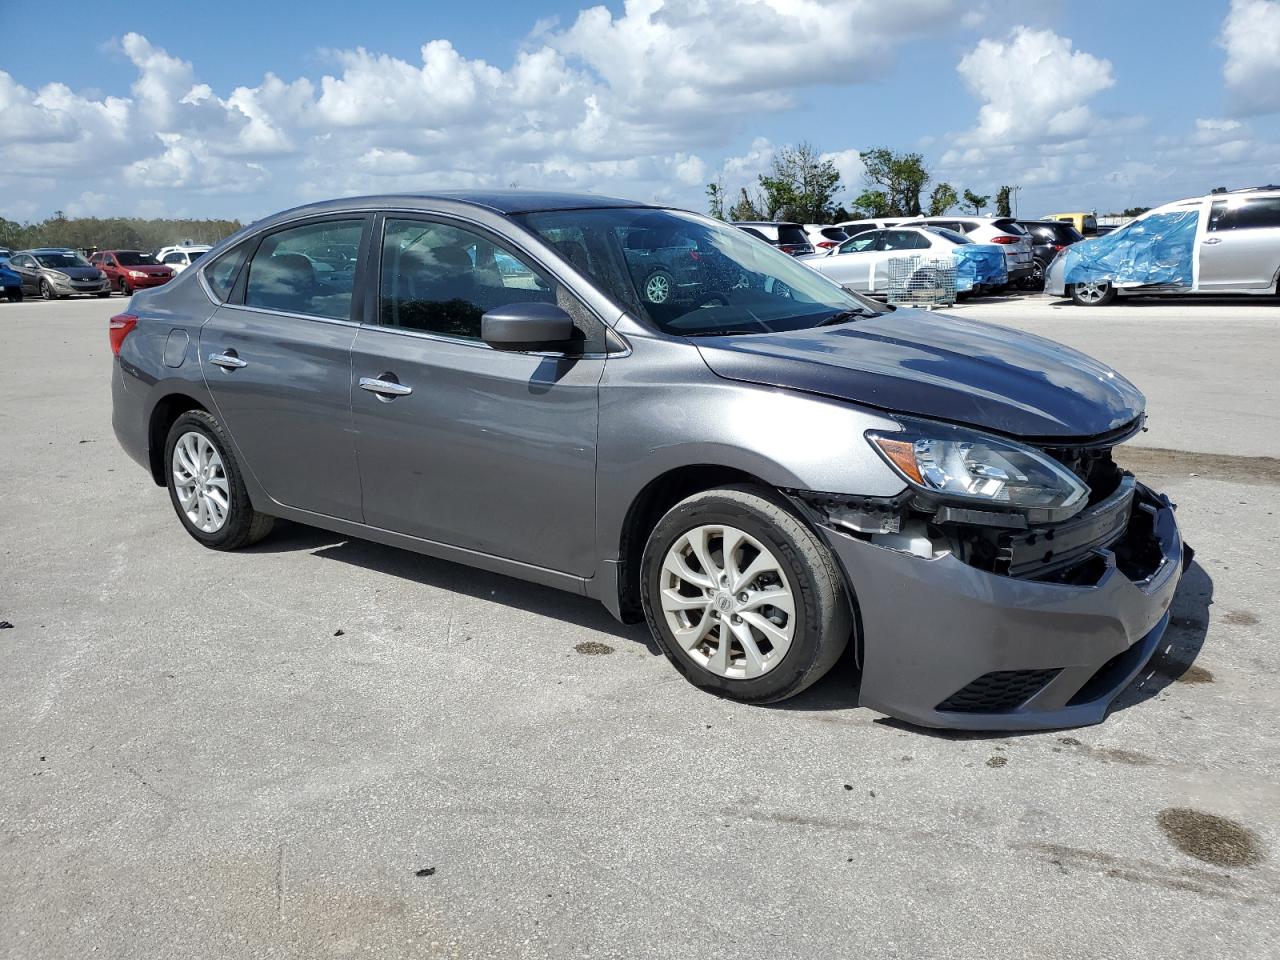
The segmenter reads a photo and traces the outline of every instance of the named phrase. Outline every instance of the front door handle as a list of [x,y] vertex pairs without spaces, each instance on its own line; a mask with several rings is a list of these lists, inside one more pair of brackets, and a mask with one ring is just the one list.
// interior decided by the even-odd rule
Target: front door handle
[[210,363],[227,369],[239,369],[248,366],[247,361],[241,359],[233,353],[211,353],[208,359]]
[[363,389],[374,393],[381,400],[388,401],[396,397],[411,395],[413,391],[411,387],[399,383],[391,380],[376,378],[364,377],[359,380],[359,386]]
[[1221,242],[1221,238],[1217,237],[1212,237],[1204,240],[1203,243],[1206,245],[1217,244]]

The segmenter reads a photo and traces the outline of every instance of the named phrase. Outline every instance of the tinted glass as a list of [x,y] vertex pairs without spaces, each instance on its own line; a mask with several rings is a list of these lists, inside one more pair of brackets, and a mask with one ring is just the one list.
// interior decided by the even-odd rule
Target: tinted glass
[[106,257],[109,261],[113,260],[121,266],[151,266],[158,265],[158,261],[152,255],[145,253],[133,251],[122,251],[115,255]]
[[843,229],[835,227],[827,227],[820,230],[821,235],[826,239],[837,243],[842,242],[849,237]]
[[80,267],[86,267],[90,265],[81,255],[74,253],[61,253],[36,254],[36,259],[41,266],[54,269]]
[[239,271],[245,260],[252,241],[245,241],[220,256],[205,268],[204,275],[209,286],[219,300],[225,301],[229,298]]
[[881,231],[871,230],[861,233],[842,244],[839,248],[839,253],[848,253],[863,252],[873,249],[881,235]]
[[350,320],[354,278],[354,262],[338,269],[320,259],[320,253],[335,244],[358,246],[364,223],[362,219],[312,223],[276,232],[264,238],[250,262],[244,305],[334,319]]
[[[867,303],[780,251],[750,238],[739,228],[690,213],[648,208],[615,208],[526,214],[518,218],[553,245],[573,241],[575,251],[561,250],[607,294],[665,332],[680,335],[771,332],[812,327],[836,313],[865,308]],[[626,243],[628,236],[637,230],[655,230],[683,241],[659,257],[641,255]]]
[[194,263],[204,255],[205,251],[188,251],[187,254],[190,263]]
[[175,252],[166,255],[163,260],[163,263],[168,265],[181,264],[185,264],[185,257],[183,253]]
[[927,238],[914,230],[890,230],[885,233],[885,240],[881,249],[885,251],[923,249],[929,248],[930,244]]
[[962,234],[952,230],[944,228],[933,228],[933,232],[956,244],[969,244],[974,242],[966,236]]
[[1024,235],[1026,232],[1022,226],[1012,219],[1003,218],[994,221],[992,225],[997,229],[1019,236]]
[[[439,221],[387,219],[384,234],[378,316],[381,324],[479,341],[483,314],[497,307],[519,302],[557,303],[573,317],[581,350],[602,349],[604,332],[601,324],[563,286],[515,252],[484,234]],[[640,250],[653,251],[664,250],[678,239],[656,234],[633,238]],[[578,242],[570,238],[557,245],[574,266],[583,261]]]
[[1241,201],[1216,201],[1212,204],[1208,229],[1212,232],[1241,229],[1258,229],[1280,227],[1280,197],[1274,198],[1253,198]]
[[802,227],[796,226],[780,226],[778,230],[779,243],[784,244],[807,244],[809,240]]

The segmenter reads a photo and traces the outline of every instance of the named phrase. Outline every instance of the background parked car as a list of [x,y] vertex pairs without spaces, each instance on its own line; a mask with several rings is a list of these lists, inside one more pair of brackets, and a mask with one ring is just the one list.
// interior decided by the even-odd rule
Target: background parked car
[[159,263],[172,269],[175,275],[181,272],[210,250],[208,245],[180,245],[165,247],[156,252],[155,257]]
[[20,301],[22,297],[22,277],[10,267],[8,257],[5,255],[0,257],[0,291],[9,301]]
[[879,229],[905,223],[916,218],[908,217],[884,217],[882,218],[867,218],[841,222],[834,225],[845,231],[847,236],[851,238],[860,233],[873,229]]
[[1033,247],[1033,273],[1027,284],[1036,287],[1043,287],[1044,271],[1057,255],[1068,246],[1083,239],[1079,232],[1070,224],[1062,221],[1044,220],[1019,220],[1018,222],[1031,238]]
[[110,288],[104,273],[88,263],[78,252],[62,248],[39,248],[19,252],[10,259],[11,268],[21,276],[21,286],[24,294],[38,294],[46,299],[58,299],[78,294],[106,297],[110,295]]
[[167,283],[174,275],[173,269],[163,265],[151,254],[134,250],[111,250],[94,253],[88,261],[103,271],[113,288],[125,295],[131,295],[135,289],[143,289]]
[[904,226],[933,226],[945,228],[965,235],[977,243],[994,243],[1004,247],[1009,284],[1019,284],[1032,276],[1034,271],[1034,264],[1031,239],[1012,217],[957,217],[939,216],[921,218],[907,222]]
[[[927,261],[948,260],[960,267],[962,261],[966,266],[966,270],[957,269],[957,292],[967,292],[1000,286],[1007,282],[1002,250],[994,245],[976,244],[964,235],[946,229],[929,227],[893,227],[863,232],[848,240],[830,255],[803,258],[802,262],[850,290],[873,295],[887,295],[890,281],[890,261],[896,258],[918,256]],[[920,270],[929,270],[928,264],[922,264]]]
[[1083,237],[1090,237],[1098,234],[1099,228],[1096,217],[1093,213],[1077,211],[1073,212],[1056,213],[1048,214],[1039,219],[1070,223]]
[[735,222],[734,225],[793,256],[801,256],[814,253],[814,248],[800,223],[760,221],[762,222]]
[[850,237],[843,228],[836,226],[826,226],[818,224],[805,224],[804,229],[806,234],[816,251],[833,250]]
[[1197,293],[1267,295],[1280,292],[1280,186],[1268,185],[1185,199],[1154,208],[1107,235],[1090,238],[1069,247],[1046,270],[1045,291],[1056,296],[1070,296],[1077,305],[1100,306],[1113,302],[1119,294],[1151,295]]

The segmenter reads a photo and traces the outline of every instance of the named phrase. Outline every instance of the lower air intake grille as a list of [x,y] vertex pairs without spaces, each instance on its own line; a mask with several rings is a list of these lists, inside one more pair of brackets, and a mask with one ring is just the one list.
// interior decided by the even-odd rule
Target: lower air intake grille
[[940,703],[936,709],[943,712],[978,713],[1004,712],[1014,709],[1024,703],[1039,691],[1059,673],[1059,669],[1023,670],[989,672],[973,681]]

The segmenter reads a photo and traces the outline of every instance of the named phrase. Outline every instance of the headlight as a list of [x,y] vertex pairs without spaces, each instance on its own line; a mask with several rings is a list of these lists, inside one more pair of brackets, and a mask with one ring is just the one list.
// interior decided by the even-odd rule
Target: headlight
[[144,279],[148,275],[144,272],[131,270],[127,272],[131,278]]
[[917,490],[945,499],[954,499],[1001,509],[1035,513],[1035,521],[1058,521],[1075,514],[1086,504],[1089,488],[1066,468],[1039,451],[1005,439],[947,425],[898,418],[904,430],[894,433],[868,432],[867,438],[888,463]]
[[50,276],[56,281],[67,282],[71,281],[69,275],[56,271],[50,271]]

